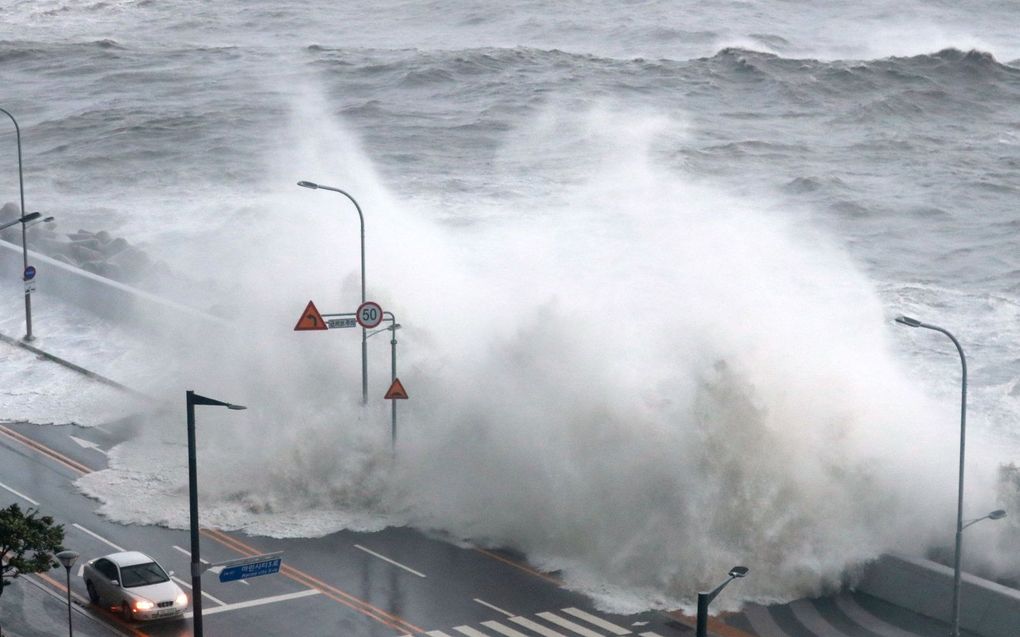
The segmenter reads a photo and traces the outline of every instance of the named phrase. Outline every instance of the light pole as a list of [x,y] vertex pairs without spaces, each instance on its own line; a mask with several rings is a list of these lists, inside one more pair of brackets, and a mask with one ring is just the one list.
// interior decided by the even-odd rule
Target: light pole
[[735,566],[728,572],[729,578],[710,592],[698,592],[697,618],[696,637],[707,637],[708,606],[711,602],[729,583],[735,579],[745,577],[750,570],[744,566]]
[[24,223],[35,220],[42,216],[40,212],[33,212],[19,218],[6,223],[0,225],[0,231],[4,230],[18,223]]
[[952,637],[959,637],[961,571],[962,549],[964,483],[965,465],[966,419],[967,369],[964,352],[958,340],[948,331],[943,328],[922,322],[910,317],[900,316],[895,319],[896,322],[909,327],[930,329],[944,334],[953,342],[960,356],[962,372],[959,460],[957,528],[955,538],[954,575],[952,621]]
[[985,519],[998,520],[1005,518],[1007,515],[1006,510],[996,510],[989,513],[984,516],[969,521],[962,527],[965,529],[970,526]]
[[73,637],[72,619],[70,573],[71,568],[79,557],[79,553],[70,550],[66,550],[56,554],[56,557],[65,568],[66,572],[67,592],[68,620],[69,637]]
[[[297,185],[311,189],[321,189],[336,192],[345,196],[353,203],[359,215],[360,229],[361,273],[361,304],[366,303],[365,262],[365,230],[363,213],[359,205],[352,195],[340,189],[307,181],[298,181]],[[367,330],[362,326],[362,367],[363,405],[367,404]]]
[[188,390],[186,394],[189,473],[189,493],[190,515],[192,598],[193,618],[193,637],[203,637],[201,598],[201,574],[198,509],[197,488],[197,469],[195,435],[195,405],[223,406],[233,410],[242,410],[246,407],[220,401],[195,394],[193,390]]
[[[396,330],[401,329],[402,326],[396,322],[395,316],[389,312],[384,313],[389,314],[390,326],[373,332],[368,336],[373,336],[384,331],[391,331],[391,384],[396,378],[396,347],[397,343],[396,336]],[[391,448],[395,450],[397,431],[396,397],[391,400]]]
[[[1,107],[0,112],[6,114],[11,120],[15,127],[17,142],[19,176],[20,210],[24,216],[25,204],[23,180],[22,151],[20,132],[20,128],[16,120],[12,114]],[[31,293],[26,289],[25,294],[26,326],[26,335],[24,340],[29,341],[33,340],[31,325]],[[27,269],[28,265],[27,256],[27,234],[24,219],[22,216],[23,269]]]

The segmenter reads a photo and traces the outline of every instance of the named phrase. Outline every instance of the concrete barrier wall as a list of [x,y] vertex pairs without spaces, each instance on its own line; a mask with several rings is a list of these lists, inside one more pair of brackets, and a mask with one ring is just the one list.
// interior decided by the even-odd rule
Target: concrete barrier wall
[[[97,275],[30,250],[28,262],[36,267],[37,293],[56,297],[110,319],[128,320],[162,331],[188,329],[184,326],[207,325],[226,325],[228,321],[213,315]],[[23,270],[23,253],[20,245],[0,240],[0,272],[4,277],[21,279]]]
[[[909,610],[946,622],[951,622],[954,573],[953,569],[926,559],[897,555],[884,555],[867,569],[856,590]],[[960,629],[986,637],[1020,637],[1020,592],[984,579],[964,573],[961,579],[960,608]]]

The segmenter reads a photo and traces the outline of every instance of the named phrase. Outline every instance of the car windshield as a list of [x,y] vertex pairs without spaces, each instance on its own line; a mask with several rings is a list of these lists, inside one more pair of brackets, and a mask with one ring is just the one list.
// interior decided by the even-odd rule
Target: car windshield
[[121,569],[121,585],[126,588],[149,585],[164,582],[169,580],[168,576],[158,564],[154,562],[147,563],[123,567]]

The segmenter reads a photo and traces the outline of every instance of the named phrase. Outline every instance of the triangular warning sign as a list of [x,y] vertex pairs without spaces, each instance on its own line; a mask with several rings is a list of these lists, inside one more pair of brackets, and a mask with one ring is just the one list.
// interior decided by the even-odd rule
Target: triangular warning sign
[[312,301],[309,301],[294,329],[295,331],[318,330],[326,330],[329,328]]
[[408,399],[408,395],[399,379],[394,379],[384,398],[387,399]]

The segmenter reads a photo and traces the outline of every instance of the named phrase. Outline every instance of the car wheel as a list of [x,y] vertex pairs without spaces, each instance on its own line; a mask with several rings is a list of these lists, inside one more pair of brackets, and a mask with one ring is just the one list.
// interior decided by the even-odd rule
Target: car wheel
[[122,599],[121,606],[121,614],[124,620],[128,622],[132,621],[133,618],[130,606],[128,602]]
[[89,579],[86,583],[87,592],[90,602],[95,605],[99,605],[99,596],[92,582]]

